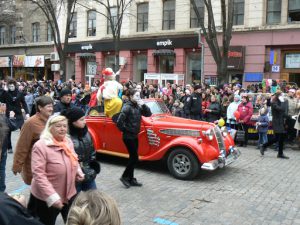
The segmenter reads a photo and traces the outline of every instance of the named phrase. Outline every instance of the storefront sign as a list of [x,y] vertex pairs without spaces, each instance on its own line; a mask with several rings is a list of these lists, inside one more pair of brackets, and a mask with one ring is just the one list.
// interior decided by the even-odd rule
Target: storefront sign
[[276,73],[280,72],[280,66],[278,65],[272,65],[272,72],[276,72]]
[[95,62],[87,62],[86,67],[86,74],[89,75],[96,75],[97,71],[97,63]]
[[229,47],[228,58],[228,69],[233,70],[244,70],[244,47],[242,46],[231,46]]
[[285,56],[285,68],[290,69],[296,69],[300,68],[300,53],[287,53]]
[[171,43],[173,43],[169,38],[168,40],[162,41],[158,41],[156,42],[156,46],[165,46],[163,47],[168,46],[172,46],[173,44]]
[[10,61],[9,57],[0,57],[0,67],[10,67]]
[[40,55],[41,56],[26,56],[25,59],[25,67],[44,67],[44,56]]
[[261,82],[263,78],[263,73],[245,73],[245,82]]
[[23,55],[14,55],[13,58],[13,66],[16,67],[24,67],[25,65],[25,57],[27,56]]
[[90,44],[86,45],[81,46],[81,50],[89,50],[93,49],[93,46]]

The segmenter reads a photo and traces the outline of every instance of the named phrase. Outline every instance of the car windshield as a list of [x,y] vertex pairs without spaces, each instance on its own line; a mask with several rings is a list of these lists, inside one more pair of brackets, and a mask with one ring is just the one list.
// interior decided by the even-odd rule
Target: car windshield
[[154,114],[158,114],[169,113],[169,111],[165,104],[163,102],[157,101],[148,101],[150,102],[145,102],[145,103],[150,109],[153,115]]

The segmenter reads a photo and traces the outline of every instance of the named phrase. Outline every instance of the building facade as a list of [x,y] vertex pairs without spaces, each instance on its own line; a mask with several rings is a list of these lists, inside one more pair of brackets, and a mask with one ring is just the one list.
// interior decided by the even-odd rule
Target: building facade
[[[48,26],[47,20],[40,10],[35,7],[27,1],[16,0],[11,2],[14,6],[8,11],[6,16],[13,15],[12,20],[8,21],[0,18],[0,79],[6,79],[11,77],[17,79],[29,80],[38,79],[53,79],[53,74],[51,70],[50,53],[54,51],[52,33]],[[9,4],[5,1],[5,5]]]

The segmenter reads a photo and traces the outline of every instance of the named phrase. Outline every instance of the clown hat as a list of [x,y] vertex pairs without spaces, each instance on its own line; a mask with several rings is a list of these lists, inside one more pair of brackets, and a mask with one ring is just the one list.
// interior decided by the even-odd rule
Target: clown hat
[[115,76],[115,74],[112,69],[113,68],[104,68],[106,69],[102,70],[102,74],[106,76]]

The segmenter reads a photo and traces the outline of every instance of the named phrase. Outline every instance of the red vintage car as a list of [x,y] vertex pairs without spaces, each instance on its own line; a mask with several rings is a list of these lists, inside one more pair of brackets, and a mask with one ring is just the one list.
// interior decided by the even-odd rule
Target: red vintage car
[[[161,100],[155,99],[146,99],[145,104],[151,109],[153,116],[142,118],[141,130],[139,134],[139,158],[142,162],[146,160],[150,161],[166,159],[167,165],[170,172],[175,178],[187,180],[194,178],[198,173],[200,169],[209,170],[213,170],[226,166],[236,160],[240,154],[239,150],[235,148],[234,141],[224,128],[220,129],[217,125],[211,123],[175,117],[170,114],[166,106]],[[97,152],[116,156],[125,157],[129,156],[126,148],[122,140],[122,134],[111,119],[106,117],[98,110],[92,109],[86,119],[87,125],[93,139]]]

